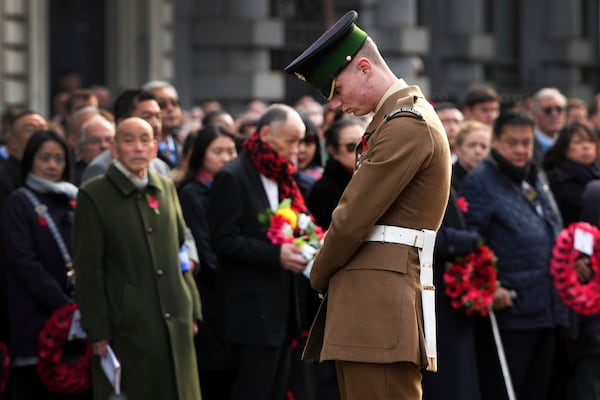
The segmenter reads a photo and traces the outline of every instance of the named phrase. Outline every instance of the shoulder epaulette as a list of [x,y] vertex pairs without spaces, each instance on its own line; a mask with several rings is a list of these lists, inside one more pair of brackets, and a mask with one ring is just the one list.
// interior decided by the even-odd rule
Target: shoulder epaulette
[[424,119],[422,114],[418,111],[411,107],[407,107],[403,106],[391,112],[385,117],[386,121],[389,121],[394,118],[402,116],[403,113],[416,118],[422,120]]

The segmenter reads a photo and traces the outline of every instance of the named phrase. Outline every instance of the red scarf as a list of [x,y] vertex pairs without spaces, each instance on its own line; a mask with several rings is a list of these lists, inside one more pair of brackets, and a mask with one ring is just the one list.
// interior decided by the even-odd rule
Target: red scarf
[[253,164],[261,174],[277,182],[280,202],[286,198],[290,198],[292,203],[292,208],[298,212],[306,213],[307,211],[302,195],[292,175],[296,170],[295,166],[276,152],[268,145],[262,141],[256,132],[244,142],[242,150],[248,154]]

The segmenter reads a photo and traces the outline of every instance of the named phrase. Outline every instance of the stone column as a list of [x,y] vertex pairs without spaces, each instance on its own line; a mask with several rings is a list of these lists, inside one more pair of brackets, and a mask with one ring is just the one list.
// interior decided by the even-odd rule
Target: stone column
[[425,77],[420,75],[419,64],[422,55],[429,51],[429,33],[427,28],[417,25],[417,14],[418,0],[362,0],[357,24],[367,32],[376,42],[380,51],[393,72],[399,77],[405,78],[409,84],[418,84],[427,96],[429,89],[429,80]]
[[271,49],[284,46],[284,32],[282,21],[271,17],[269,13],[269,0],[225,0],[207,4],[195,4],[195,15],[193,23],[192,46],[193,52],[192,61],[193,69],[189,71],[193,90],[192,101],[198,102],[204,99],[216,99],[221,101],[226,109],[234,114],[242,110],[249,100],[256,98],[268,101],[278,101],[284,97],[284,80],[282,72],[271,70]]
[[0,81],[3,85],[0,89],[0,110],[9,105],[15,105],[32,109],[47,117],[49,109],[48,104],[48,41],[47,28],[48,14],[46,2],[41,2],[33,0],[4,0],[0,8]]

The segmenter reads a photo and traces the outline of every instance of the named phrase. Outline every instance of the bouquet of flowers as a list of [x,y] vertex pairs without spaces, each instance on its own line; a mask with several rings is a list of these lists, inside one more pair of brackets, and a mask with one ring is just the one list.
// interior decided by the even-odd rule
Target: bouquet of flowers
[[445,292],[451,298],[451,306],[456,309],[463,309],[468,316],[474,313],[484,316],[488,315],[490,306],[492,302],[494,293],[496,289],[497,272],[495,266],[495,257],[493,251],[484,245],[480,245],[477,250],[463,257],[458,258],[455,263],[447,265],[443,278],[446,286]]
[[314,223],[313,217],[309,214],[297,212],[291,206],[291,199],[285,199],[279,204],[278,208],[274,213],[271,209],[267,209],[265,213],[260,213],[258,216],[259,222],[267,229],[267,236],[273,244],[293,243],[300,248],[304,257],[309,261],[313,259],[316,252],[320,247],[324,233],[322,229]]

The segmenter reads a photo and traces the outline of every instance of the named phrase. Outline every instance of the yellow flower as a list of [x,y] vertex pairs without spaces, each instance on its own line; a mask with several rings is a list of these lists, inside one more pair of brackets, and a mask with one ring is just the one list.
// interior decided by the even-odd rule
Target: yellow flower
[[276,215],[278,215],[285,219],[287,221],[288,221],[292,229],[296,229],[297,223],[297,214],[290,208],[281,208],[277,210]]

